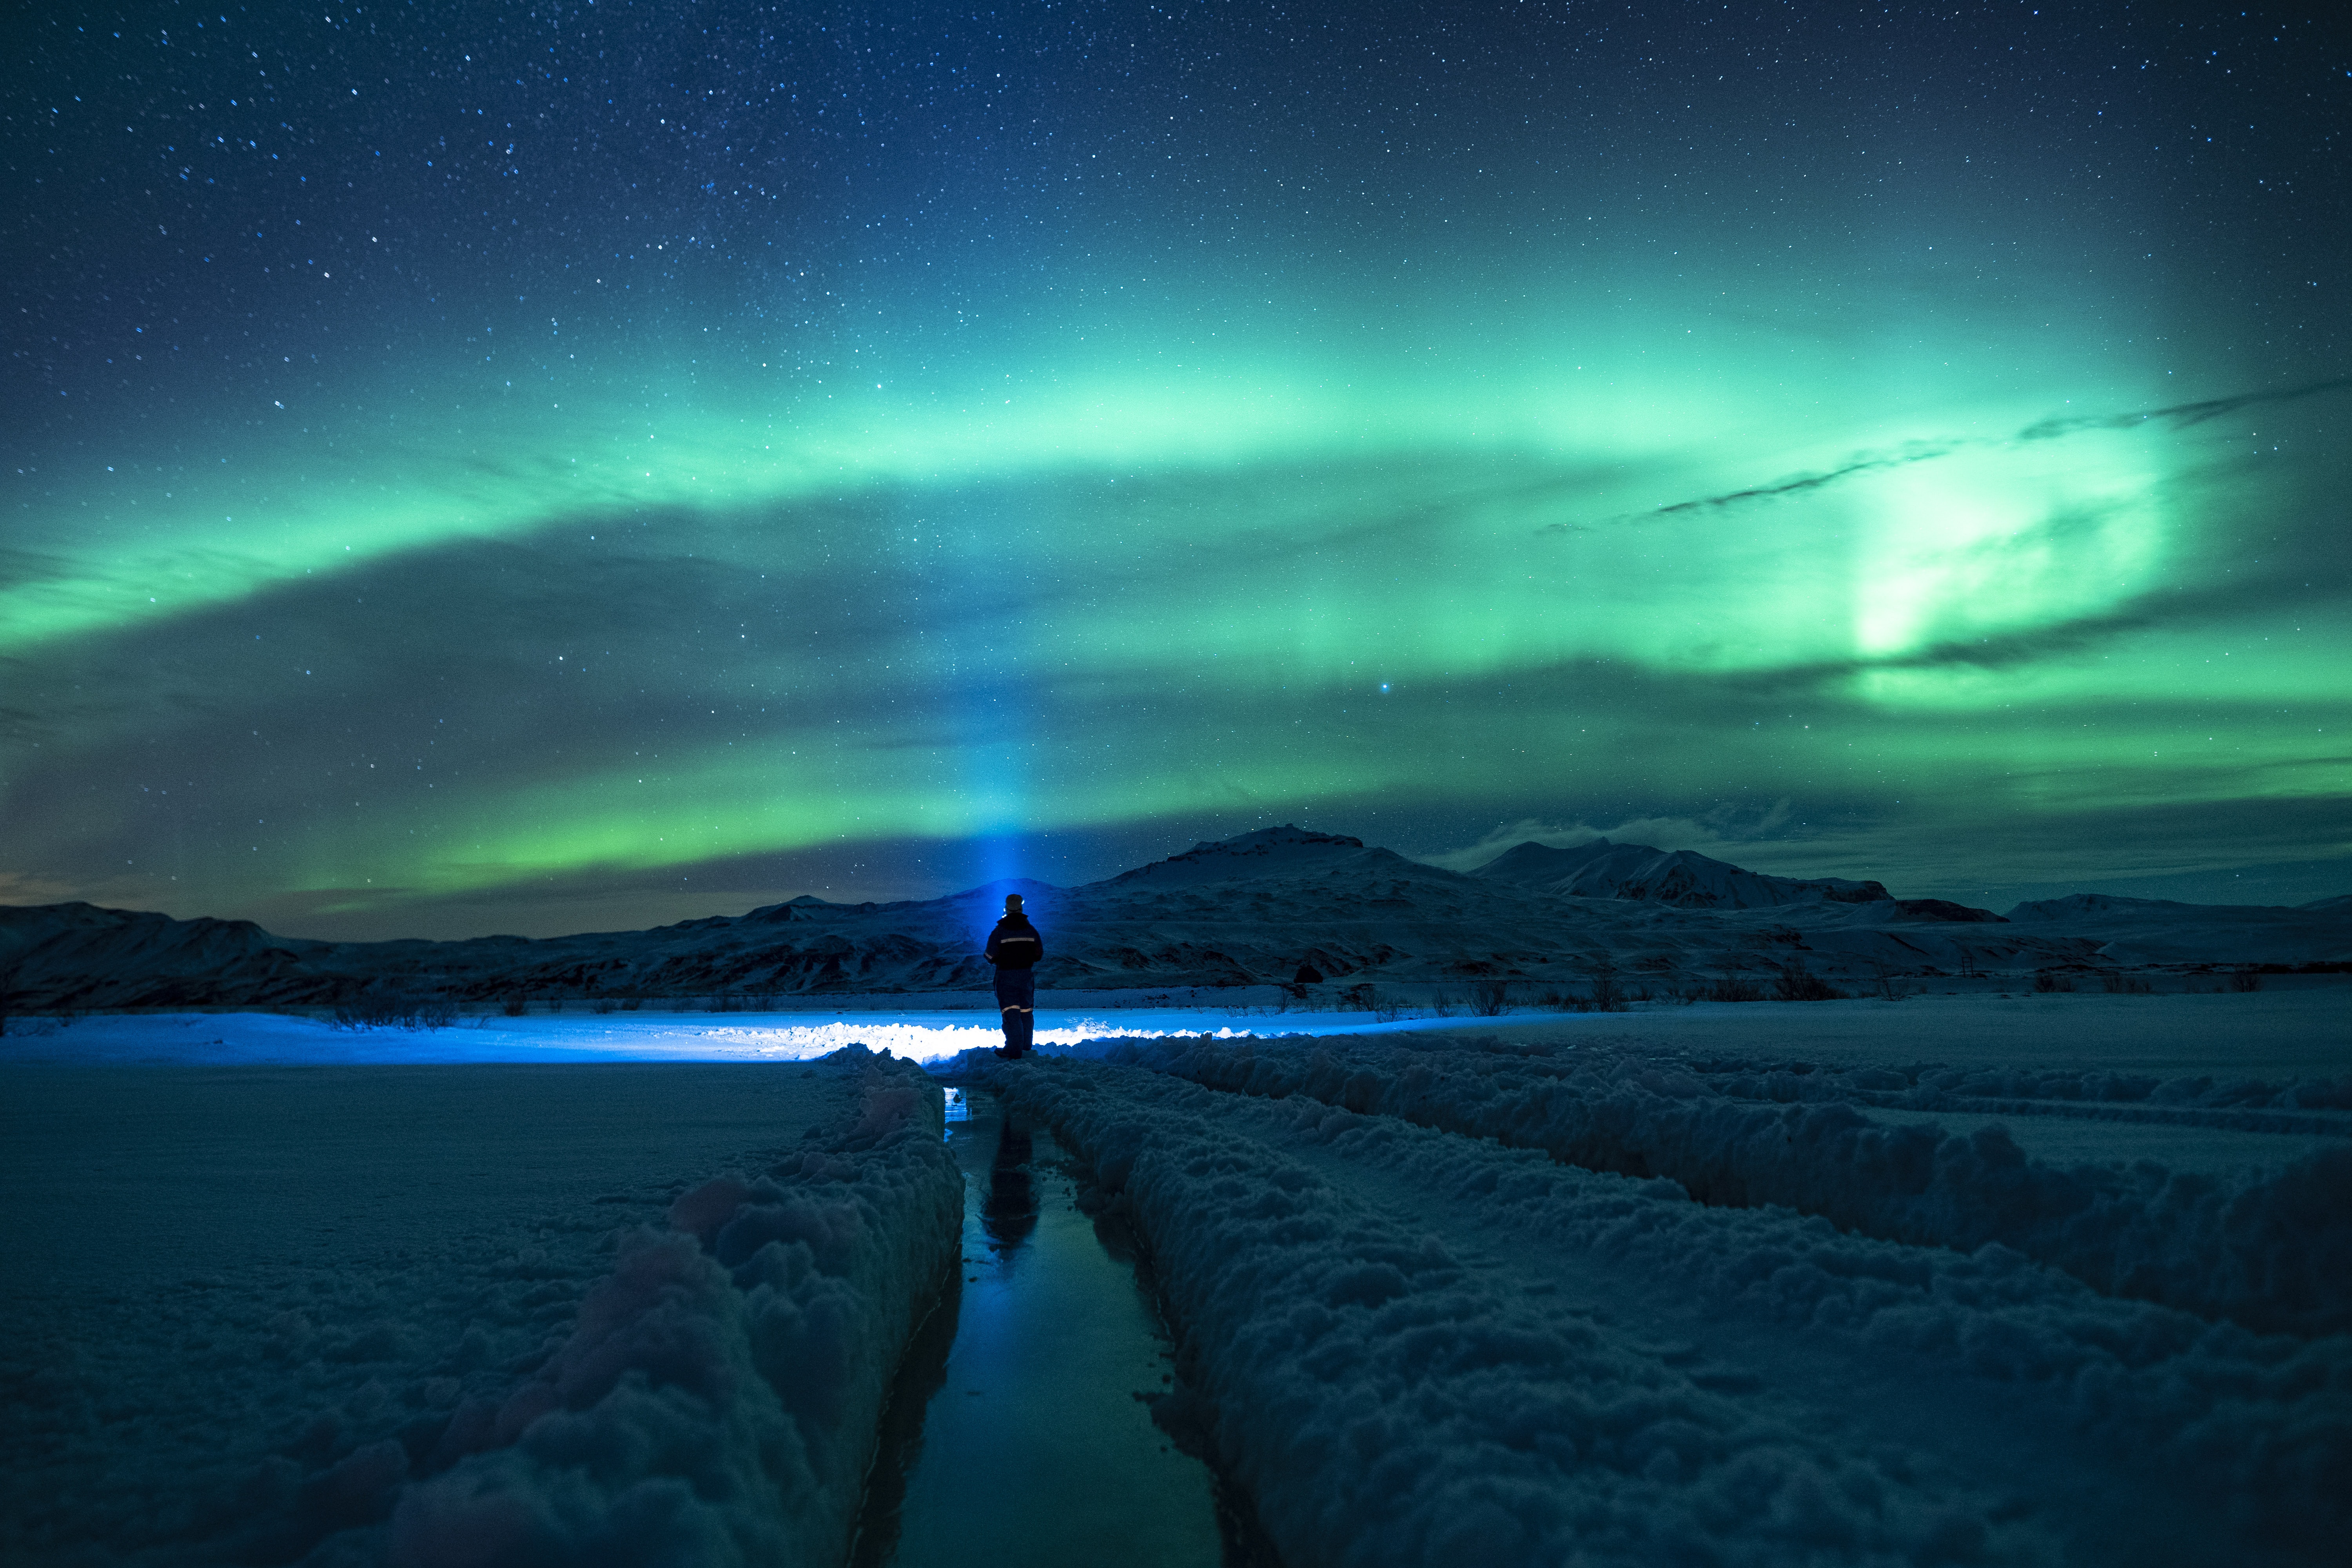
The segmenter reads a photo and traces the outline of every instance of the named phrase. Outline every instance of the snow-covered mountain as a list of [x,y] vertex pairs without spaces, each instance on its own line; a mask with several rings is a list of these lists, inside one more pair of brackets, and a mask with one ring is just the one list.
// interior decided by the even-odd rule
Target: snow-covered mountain
[[1554,848],[1529,840],[1471,872],[1474,876],[1556,894],[1653,901],[1691,908],[1747,910],[1804,902],[1866,903],[1892,898],[1882,883],[1831,878],[1799,879],[1757,873],[1690,851],[1664,851],[1645,846],[1614,844],[1605,837],[1576,847]]
[[2012,907],[2006,918],[2017,921],[2037,921],[2077,919],[2088,916],[2132,916],[2147,914],[2160,916],[2200,908],[2264,908],[2258,906],[2200,906],[2171,900],[2153,900],[2093,893],[2076,893],[2052,899],[2025,901]]
[[1171,887],[1307,874],[1394,871],[1415,864],[1390,850],[1367,847],[1360,838],[1322,833],[1285,825],[1223,841],[1204,841],[1178,855],[1116,875],[1108,885],[1125,887]]
[[1454,985],[1497,978],[1565,990],[1607,963],[1636,984],[1678,985],[1743,971],[1764,982],[1796,966],[1850,984],[1880,976],[2199,963],[2344,964],[2352,961],[2352,910],[2335,900],[2294,910],[2174,904],[2085,895],[2019,906],[2007,919],[1942,900],[1895,899],[1877,882],[1769,877],[1690,853],[1601,843],[1562,851],[1525,844],[1468,875],[1424,864],[1355,838],[1283,826],[1215,842],[1081,888],[1006,881],[930,900],[846,905],[809,898],[650,930],[553,937],[338,943],[276,936],[246,921],[193,920],[76,904],[0,908],[0,1007],[327,1005],[366,994],[593,998],[982,991],[990,973],[978,951],[1008,891],[1021,891],[1049,947],[1040,981],[1051,989],[1125,990],[1294,982],[1306,971],[1332,984]]

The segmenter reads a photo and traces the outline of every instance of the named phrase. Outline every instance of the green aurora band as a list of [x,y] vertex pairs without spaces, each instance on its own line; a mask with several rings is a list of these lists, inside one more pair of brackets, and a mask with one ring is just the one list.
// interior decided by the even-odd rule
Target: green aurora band
[[1832,243],[1801,212],[1752,232],[1689,219],[1331,258],[1297,240],[1248,280],[1150,249],[1005,288],[990,310],[885,280],[840,307],[877,321],[823,342],[679,283],[658,301],[577,278],[530,299],[471,301],[429,333],[360,318],[339,363],[284,363],[21,443],[0,604],[9,723],[0,749],[1,896],[248,915],[318,935],[546,931],[712,912],[750,898],[935,894],[981,874],[1100,875],[1206,835],[1294,817],[1425,855],[1461,849],[1494,827],[1643,825],[1766,870],[1884,878],[1904,893],[1963,896],[2352,856],[2343,542],[2352,394],[2324,342],[2276,353],[2136,261],[2140,240],[2096,225],[2062,235],[1906,216]]
[[[1919,801],[1926,815],[2058,822],[2118,809],[2341,800],[2344,629],[2281,604],[2230,602],[2184,623],[2164,609],[2205,596],[2266,514],[2342,480],[2341,465],[2282,458],[2273,446],[2320,446],[2342,390],[2167,416],[2162,378],[2105,386],[2054,367],[2042,389],[1957,388],[1931,406],[1868,412],[1844,375],[1790,386],[1791,360],[1768,340],[1744,344],[1753,383],[1727,384],[1721,342],[1662,366],[1640,352],[1503,385],[1347,367],[1312,384],[1265,376],[1110,381],[941,409],[873,394],[842,410],[771,409],[732,389],[653,421],[620,406],[503,412],[415,445],[341,460],[328,446],[237,483],[199,476],[75,497],[98,523],[7,602],[9,651],[35,667],[176,623],[270,624],[283,601],[338,595],[411,560],[454,562],[491,542],[531,555],[697,563],[738,581],[735,646],[703,671],[667,668],[650,710],[704,708],[647,765],[639,724],[578,737],[555,775],[438,779],[431,804],[349,819],[318,804],[251,862],[251,883],[313,896],[321,913],[608,867],[641,872],[854,839],[957,839],[1235,811],[1314,811],[1361,799],[1484,805],[1704,797]],[[536,650],[589,685],[639,682],[649,657],[582,624],[638,609],[609,581]],[[1902,868],[1943,888],[1932,852]],[[624,635],[634,647],[675,631],[656,622]],[[2138,868],[2128,851],[2086,875]]]

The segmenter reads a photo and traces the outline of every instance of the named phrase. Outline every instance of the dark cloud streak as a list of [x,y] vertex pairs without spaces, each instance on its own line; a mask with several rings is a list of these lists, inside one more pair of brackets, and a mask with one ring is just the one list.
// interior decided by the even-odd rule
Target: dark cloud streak
[[2009,438],[1961,437],[1908,443],[1892,451],[1862,455],[1835,468],[1662,506],[1649,511],[1619,514],[1589,525],[1562,521],[1538,529],[1538,535],[1576,532],[1590,527],[1659,521],[1675,516],[1721,511],[1749,503],[1818,491],[1859,477],[1931,462],[1961,452],[2051,441],[2092,431],[2129,429],[2154,424],[2186,429],[2249,408],[2283,405],[2352,389],[2352,377],[2338,377],[2288,389],[2255,392],[2125,414],[2049,418],[2028,426]]

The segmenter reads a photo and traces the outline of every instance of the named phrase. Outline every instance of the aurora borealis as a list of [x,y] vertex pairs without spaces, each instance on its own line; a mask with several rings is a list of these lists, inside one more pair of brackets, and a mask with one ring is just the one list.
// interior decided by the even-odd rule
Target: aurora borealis
[[2082,886],[2280,903],[2351,889],[2352,330],[2346,34],[2303,18],[2128,6],[1829,7],[598,4],[142,6],[19,14],[7,22],[7,499],[0,531],[0,897],[249,917],[298,936],[538,934],[728,913],[772,899],[928,896],[1010,873],[1068,882],[1290,819],[1433,858],[1593,827],[1787,873],[1858,877],[1973,902]]

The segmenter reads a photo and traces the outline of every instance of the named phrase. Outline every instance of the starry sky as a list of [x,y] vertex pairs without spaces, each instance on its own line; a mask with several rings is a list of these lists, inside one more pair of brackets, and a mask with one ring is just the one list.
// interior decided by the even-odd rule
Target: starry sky
[[2352,891],[2352,342],[2347,35],[2320,13],[2131,5],[646,3],[221,5],[16,8],[5,27],[5,505],[0,507],[0,897],[252,918],[289,935],[433,937],[643,926],[792,897],[928,897],[1009,874],[1069,883],[1284,820],[1464,867],[1516,841],[1611,836],[1983,904],[2078,888],[2263,903]]

